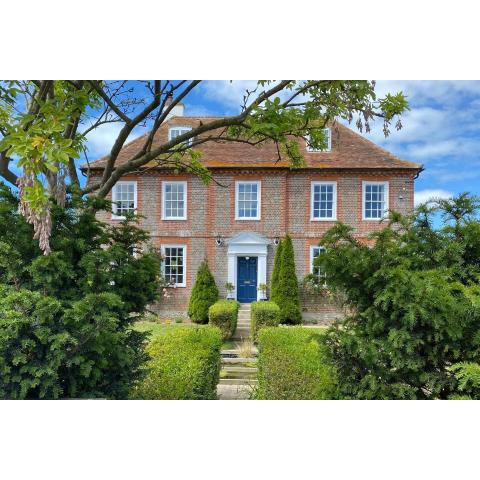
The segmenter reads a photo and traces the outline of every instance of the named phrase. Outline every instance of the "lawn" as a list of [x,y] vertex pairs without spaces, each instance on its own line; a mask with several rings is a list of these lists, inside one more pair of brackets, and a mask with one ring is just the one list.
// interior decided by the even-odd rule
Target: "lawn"
[[151,338],[161,335],[163,335],[169,331],[176,328],[180,326],[191,326],[191,324],[175,323],[168,324],[148,321],[140,321],[135,324],[133,328],[138,331],[143,332],[151,332]]

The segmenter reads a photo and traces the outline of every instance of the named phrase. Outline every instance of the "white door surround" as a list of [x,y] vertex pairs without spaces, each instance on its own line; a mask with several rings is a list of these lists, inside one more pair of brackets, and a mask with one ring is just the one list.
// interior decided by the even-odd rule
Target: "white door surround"
[[[237,298],[237,257],[258,257],[257,286],[262,283],[267,284],[267,245],[270,243],[268,239],[254,232],[241,232],[225,242],[228,246],[228,281],[234,285],[235,289],[233,293],[235,298]],[[257,300],[261,300],[261,292],[257,290]]]

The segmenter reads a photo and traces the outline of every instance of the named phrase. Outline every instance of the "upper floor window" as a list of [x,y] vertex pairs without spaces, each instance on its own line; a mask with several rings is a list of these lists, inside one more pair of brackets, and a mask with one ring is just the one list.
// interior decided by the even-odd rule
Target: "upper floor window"
[[181,181],[166,181],[162,183],[162,220],[186,220],[187,216],[187,182]]
[[117,219],[124,219],[127,213],[134,213],[137,208],[137,182],[133,181],[119,181],[114,186],[112,190],[112,211],[113,213],[112,218]]
[[337,182],[312,182],[311,191],[311,220],[336,220],[337,187]]
[[313,148],[309,143],[309,135],[306,139],[306,147],[308,152],[327,152],[331,151],[331,130],[332,129],[328,128],[323,129],[323,130],[326,137],[326,148],[320,149]]
[[260,220],[261,198],[261,185],[260,181],[236,181],[236,220]]
[[166,282],[171,286],[180,287],[186,287],[186,245],[162,245],[161,249],[163,258],[162,265],[162,272]]
[[310,272],[318,279],[326,279],[326,274],[319,265],[315,265],[315,259],[324,252],[325,252],[325,248],[320,246],[310,246]]
[[[169,141],[192,130],[192,128],[188,126],[173,126],[169,128]],[[187,140],[187,144],[191,146],[193,138],[191,138]]]
[[362,185],[363,195],[363,220],[379,220],[385,217],[389,207],[388,202],[389,185],[388,182],[368,182],[364,181]]

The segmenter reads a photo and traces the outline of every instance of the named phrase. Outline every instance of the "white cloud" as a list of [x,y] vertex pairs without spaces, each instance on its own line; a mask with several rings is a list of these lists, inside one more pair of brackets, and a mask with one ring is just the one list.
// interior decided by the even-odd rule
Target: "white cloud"
[[423,190],[417,191],[414,194],[414,201],[415,205],[418,205],[432,199],[443,198],[443,199],[450,198],[454,195],[452,192],[446,190],[438,189],[427,189]]
[[[124,123],[109,123],[101,125],[87,134],[87,146],[90,160],[95,160],[109,153]],[[133,131],[128,138],[126,144],[142,134],[145,133],[141,128]]]

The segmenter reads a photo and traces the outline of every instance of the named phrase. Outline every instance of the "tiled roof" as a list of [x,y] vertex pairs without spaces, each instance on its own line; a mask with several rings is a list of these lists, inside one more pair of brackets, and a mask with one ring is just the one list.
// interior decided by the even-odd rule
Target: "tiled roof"
[[[305,142],[301,140],[301,150],[308,168],[321,169],[400,169],[419,170],[423,167],[416,163],[400,159],[342,124],[336,123],[332,128],[332,147],[330,152],[308,152],[305,147]],[[194,147],[202,152],[201,162],[208,168],[289,168],[288,159],[279,160],[276,146],[270,143],[255,147],[244,143],[230,142],[210,142]],[[173,117],[160,128],[156,135],[153,143],[154,147],[168,141],[168,126],[195,126],[201,122],[205,123],[220,117]],[[124,163],[138,152],[146,138],[146,133],[124,146],[119,155],[116,165]],[[102,169],[107,161],[107,156],[90,163],[90,167],[94,169]],[[155,166],[155,162],[151,162],[142,168],[151,168]],[[84,170],[87,165],[81,165]]]

